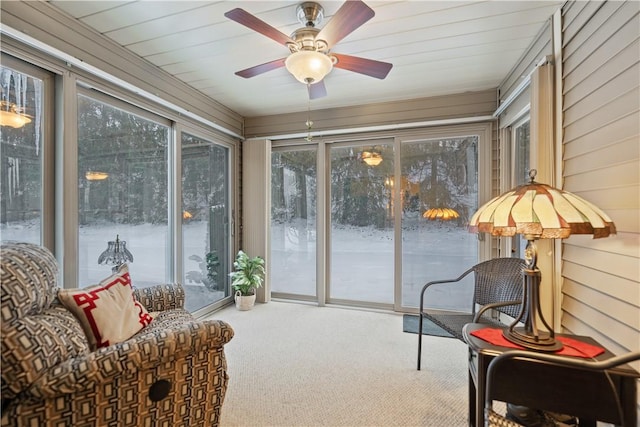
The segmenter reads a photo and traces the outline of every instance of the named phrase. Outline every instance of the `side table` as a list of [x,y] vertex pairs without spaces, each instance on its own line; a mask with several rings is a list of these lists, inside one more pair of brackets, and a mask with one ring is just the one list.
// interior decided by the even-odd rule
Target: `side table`
[[[637,419],[636,404],[636,380],[638,373],[628,365],[608,370],[613,385],[619,397],[625,419],[621,420],[616,402],[609,381],[601,373],[558,366],[547,362],[515,360],[504,361],[507,366],[500,371],[509,373],[496,376],[493,387],[493,399],[528,407],[572,415],[579,418],[581,426],[596,426],[596,420],[626,426],[636,426]],[[469,426],[484,426],[484,410],[486,375],[489,363],[495,357],[512,349],[495,345],[471,335],[471,332],[488,327],[481,324],[467,324],[463,330],[463,337],[469,348]],[[560,337],[567,337],[604,348],[605,352],[594,358],[598,360],[605,360],[614,356],[611,352],[589,337],[561,334],[555,334]]]

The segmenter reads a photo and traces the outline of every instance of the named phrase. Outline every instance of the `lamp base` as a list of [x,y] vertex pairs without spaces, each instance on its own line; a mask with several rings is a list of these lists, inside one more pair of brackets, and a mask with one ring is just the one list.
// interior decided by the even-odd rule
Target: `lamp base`
[[529,349],[546,352],[555,352],[563,348],[563,344],[555,339],[553,335],[547,332],[540,331],[537,336],[529,334],[523,327],[511,327],[503,330],[503,336],[509,341],[513,343]]

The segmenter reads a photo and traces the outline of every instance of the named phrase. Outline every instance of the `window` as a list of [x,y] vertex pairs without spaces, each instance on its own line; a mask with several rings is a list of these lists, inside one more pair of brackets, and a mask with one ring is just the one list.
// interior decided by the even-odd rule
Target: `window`
[[[317,143],[298,145],[297,141],[276,143],[272,150],[271,179],[271,290],[280,297],[317,301],[321,304],[331,303],[412,311],[419,305],[420,289],[428,281],[457,276],[468,268],[487,258],[491,250],[491,241],[482,241],[467,229],[468,220],[477,209],[479,200],[490,191],[492,178],[491,159],[491,125],[483,124],[455,126],[400,132],[395,136],[341,140],[324,140]],[[444,291],[429,308],[464,310],[469,308],[473,284],[470,280],[464,290]],[[458,216],[449,220],[427,218],[429,209],[449,208]]]
[[126,242],[126,248],[134,257],[129,266],[134,287],[144,287],[170,281],[170,269],[168,222],[168,165],[169,123],[159,118],[151,121],[148,114],[117,102],[113,99],[109,102],[79,93],[78,98],[78,248],[79,287],[95,284],[110,274],[112,265],[99,265],[98,259],[110,241]]
[[[469,267],[478,262],[478,251],[477,236],[467,231],[468,220],[478,208],[478,136],[472,136],[414,141],[402,145],[402,175],[401,190],[402,212],[402,306],[418,307],[422,286],[429,281],[456,277]],[[473,283],[470,277],[462,286],[450,287],[435,287],[432,292],[438,292],[439,296],[429,298],[430,308],[461,310],[467,310],[472,297]],[[448,209],[455,212],[458,217],[440,215],[439,209]]]
[[[143,96],[119,89],[84,70],[69,69],[56,60],[33,51],[43,69],[3,53],[0,68],[0,208],[0,241],[15,240],[41,244],[52,250],[60,261],[62,286],[70,288],[95,284],[110,275],[114,266],[101,260],[101,254],[117,241],[122,252],[131,253],[129,267],[134,286],[141,287],[179,281],[185,288],[187,310],[196,311],[230,297],[229,278],[233,238],[231,230],[232,182],[231,167],[235,140],[191,119],[176,114],[169,105],[158,105]],[[23,126],[16,125],[21,116],[26,118]],[[53,109],[57,102],[64,102],[63,108]],[[184,216],[173,215],[183,207]],[[210,135],[204,139],[195,133]]]
[[[512,126],[512,135],[511,135],[513,159],[513,175],[511,188],[524,184],[530,181],[529,175],[530,163],[530,120],[528,116]],[[524,252],[527,242],[519,233],[512,237],[512,257],[524,258]]]
[[182,231],[183,277],[181,281],[184,285],[186,297],[185,307],[192,312],[210,304],[216,302],[229,295],[230,249],[229,192],[229,149],[193,135],[183,132],[181,136],[182,204]]
[[[347,145],[337,144],[330,149],[331,168],[330,173],[330,194],[331,218],[330,241],[331,252],[330,267],[330,299],[336,300],[362,301],[370,303],[394,304],[394,199],[392,195],[394,190],[394,151],[392,143],[382,143],[378,141],[373,145]],[[381,159],[379,164],[377,160],[365,162],[369,158]]]
[[302,149],[283,148],[272,151],[271,197],[271,274],[272,292],[308,296],[316,296],[316,205],[317,193],[316,170],[316,149]]
[[45,219],[44,211],[50,211],[51,206],[45,207],[45,195],[43,182],[45,174],[45,153],[51,159],[50,140],[43,132],[44,118],[47,113],[46,104],[49,95],[45,90],[51,77],[42,70],[22,63],[10,57],[2,55],[3,64],[0,68],[0,86],[1,90],[0,119],[0,240],[17,240],[39,244],[52,243],[44,241]]
[[513,135],[512,139],[513,143],[514,162],[513,163],[514,172],[513,187],[529,182],[530,154],[530,121],[528,117],[524,120],[517,124],[513,128]]

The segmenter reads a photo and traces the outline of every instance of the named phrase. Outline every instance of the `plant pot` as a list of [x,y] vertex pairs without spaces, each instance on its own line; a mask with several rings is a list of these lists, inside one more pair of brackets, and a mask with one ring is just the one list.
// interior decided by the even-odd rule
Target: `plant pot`
[[237,309],[241,311],[245,311],[250,310],[254,306],[256,297],[255,293],[252,295],[247,296],[243,296],[240,291],[236,291],[235,296],[235,304]]

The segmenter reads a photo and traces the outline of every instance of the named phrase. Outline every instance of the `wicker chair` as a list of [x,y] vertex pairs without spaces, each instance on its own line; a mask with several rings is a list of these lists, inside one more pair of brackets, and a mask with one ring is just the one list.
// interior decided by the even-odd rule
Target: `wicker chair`
[[[455,279],[431,281],[423,286],[420,297],[420,312],[418,338],[418,346],[417,369],[421,369],[423,318],[428,319],[458,339],[463,340],[462,331],[463,326],[468,323],[483,323],[495,326],[504,326],[498,321],[484,314],[489,310],[494,309],[515,318],[520,313],[523,290],[523,283],[522,270],[525,266],[525,261],[518,258],[497,258],[476,264]],[[454,285],[473,272],[475,279],[473,298],[470,312],[435,311],[425,311],[425,297],[429,295],[426,290],[435,285],[441,286],[443,285],[450,286]]]
[[[506,418],[493,409],[493,392],[495,375],[503,368],[507,370],[508,366],[504,362],[508,360],[516,358],[525,360],[538,361],[568,367],[577,368],[594,371],[600,371],[606,376],[606,370],[640,359],[640,351],[633,352],[618,356],[602,361],[594,361],[586,359],[572,358],[562,357],[549,354],[526,351],[514,350],[506,352],[495,358],[491,361],[488,368],[486,377],[485,408],[485,427],[522,427],[522,425]],[[613,399],[617,402],[619,419],[616,425],[621,425],[624,427],[635,427],[628,424],[623,420],[629,419],[625,415],[619,401],[614,387],[610,391]],[[562,378],[558,378],[559,382],[567,379]],[[527,383],[522,385],[527,388]]]

